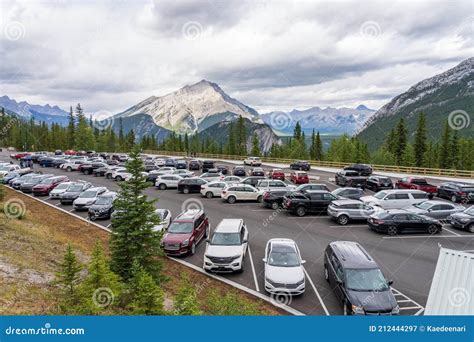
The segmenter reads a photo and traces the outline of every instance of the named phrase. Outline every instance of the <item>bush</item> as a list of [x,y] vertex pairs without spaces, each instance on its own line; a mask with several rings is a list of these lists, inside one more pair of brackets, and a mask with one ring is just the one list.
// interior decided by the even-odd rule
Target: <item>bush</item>
[[223,295],[215,291],[211,291],[209,295],[207,300],[207,304],[208,314],[213,315],[260,315],[261,313],[256,304],[250,301],[244,299],[240,299],[234,292],[227,292]]

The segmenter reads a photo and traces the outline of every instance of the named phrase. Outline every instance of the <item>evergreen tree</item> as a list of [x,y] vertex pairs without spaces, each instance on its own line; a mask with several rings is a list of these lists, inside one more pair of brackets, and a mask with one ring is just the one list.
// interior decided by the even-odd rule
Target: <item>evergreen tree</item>
[[181,278],[181,283],[176,296],[174,299],[174,304],[175,314],[180,315],[201,315],[202,313],[199,308],[199,304],[197,298],[197,291],[194,286],[193,287],[186,275],[182,273]]
[[252,156],[260,156],[260,152],[259,143],[258,135],[255,133],[254,132],[252,139],[252,153],[251,151]]
[[73,110],[71,105],[68,118],[67,137],[67,148],[70,149],[74,148],[75,144],[74,136],[75,126],[75,120]]
[[246,143],[247,139],[247,133],[245,125],[245,121],[243,117],[239,116],[237,124],[237,149],[238,155],[247,155],[247,147]]
[[296,140],[301,140],[302,136],[302,132],[300,123],[297,121],[294,129],[293,136]]
[[80,104],[76,105],[76,110],[77,124],[75,138],[76,149],[86,151],[95,149],[95,141],[93,133],[91,127],[90,127],[84,114],[83,115],[83,110]]
[[444,128],[443,134],[441,138],[441,141],[439,153],[439,168],[444,169],[448,169],[450,166],[450,157],[451,139],[451,135],[450,128],[448,124],[448,122],[446,122]]
[[62,290],[61,293],[60,303],[61,309],[65,312],[73,312],[80,301],[80,296],[77,290],[77,288],[80,282],[80,272],[82,268],[81,264],[79,263],[71,246],[68,243],[63,260],[60,264],[60,270],[56,274],[56,279],[55,284],[60,285]]
[[419,116],[417,128],[415,135],[414,148],[415,166],[420,167],[425,166],[425,156],[427,149],[427,142],[426,121],[425,114],[421,112]]
[[407,145],[407,131],[404,119],[402,117],[398,123],[396,130],[396,137],[395,142],[396,140],[395,152],[394,154],[396,158],[397,165],[402,165],[406,147]]
[[319,131],[318,131],[316,135],[315,142],[315,159],[318,160],[323,160],[323,146]]
[[450,149],[451,153],[450,154],[450,165],[452,169],[462,169],[461,163],[460,148],[460,142],[458,136],[457,130],[454,130],[453,135],[451,140]]

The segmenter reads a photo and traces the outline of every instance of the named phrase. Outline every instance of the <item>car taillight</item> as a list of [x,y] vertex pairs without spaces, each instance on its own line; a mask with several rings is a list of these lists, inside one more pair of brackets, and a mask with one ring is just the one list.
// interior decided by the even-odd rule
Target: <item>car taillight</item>
[[265,192],[263,196],[264,199],[268,199],[270,197],[270,193],[269,192]]
[[205,188],[202,184],[200,188],[201,190]]
[[461,196],[465,196],[467,194],[465,192],[459,191],[461,192],[457,192],[457,195]]
[[222,194],[226,194],[227,191],[226,190],[222,190]]

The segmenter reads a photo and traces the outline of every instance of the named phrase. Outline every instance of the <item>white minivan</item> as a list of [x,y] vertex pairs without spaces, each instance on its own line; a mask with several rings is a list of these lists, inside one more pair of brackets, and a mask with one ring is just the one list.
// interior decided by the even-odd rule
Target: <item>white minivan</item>
[[360,198],[361,201],[369,205],[374,206],[378,206],[384,209],[401,209],[429,200],[429,194],[425,192],[418,190],[398,190],[384,190],[378,192],[372,196],[364,196]]

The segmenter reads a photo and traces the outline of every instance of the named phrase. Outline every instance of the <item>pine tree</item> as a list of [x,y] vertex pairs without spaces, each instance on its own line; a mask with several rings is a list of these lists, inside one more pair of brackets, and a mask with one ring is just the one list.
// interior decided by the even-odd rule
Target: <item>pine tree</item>
[[395,155],[397,163],[397,165],[402,165],[405,151],[407,144],[407,131],[404,119],[402,118],[401,118],[397,126],[396,131],[396,138]]
[[426,121],[425,115],[421,112],[419,116],[417,128],[415,135],[414,148],[415,166],[420,167],[425,166],[425,156],[427,148]]
[[446,121],[441,141],[439,155],[439,168],[444,169],[448,169],[450,166],[450,161],[451,135],[450,128],[447,121]]
[[318,160],[323,160],[323,147],[322,142],[319,131],[318,131],[316,135],[315,146],[315,159]]
[[118,214],[114,216],[112,223],[113,231],[110,242],[112,270],[126,280],[131,277],[131,269],[132,263],[136,260],[143,269],[153,277],[156,281],[161,281],[161,262],[155,258],[162,254],[160,243],[163,232],[154,232],[153,227],[159,224],[159,218],[156,214],[154,204],[156,200],[149,200],[143,192],[149,185],[142,173],[144,170],[143,162],[140,157],[140,151],[138,147],[135,147],[130,154],[130,158],[126,164],[127,171],[133,175],[129,181],[118,183],[121,189],[114,203],[115,209]]
[[199,307],[197,297],[197,291],[195,287],[191,284],[189,279],[185,274],[181,274],[181,283],[177,294],[174,299],[174,307],[176,315],[201,315],[202,313]]
[[458,136],[457,130],[454,130],[450,146],[451,153],[450,154],[450,164],[451,168],[456,169],[462,169],[461,165],[460,150],[460,142]]
[[67,137],[67,143],[68,149],[73,149],[75,146],[74,132],[75,130],[75,120],[73,110],[71,105],[68,118]]
[[301,140],[302,136],[302,132],[300,123],[297,120],[294,130],[293,137],[297,140]]
[[237,124],[237,149],[238,155],[246,155],[247,153],[247,148],[246,144],[247,140],[247,133],[245,125],[245,121],[243,117],[239,116]]
[[61,286],[60,305],[61,309],[65,312],[72,312],[76,311],[76,308],[80,301],[80,295],[77,289],[80,282],[80,272],[83,266],[78,261],[72,248],[68,243],[63,260],[60,265],[60,270],[56,274],[56,279],[54,283]]
[[83,151],[92,150],[95,148],[95,139],[91,128],[84,114],[83,115],[83,110],[80,104],[76,105],[76,110],[77,124],[75,138],[75,145],[77,150],[85,150]]
[[259,140],[258,137],[257,133],[254,133],[252,139],[252,153],[251,151],[252,156],[260,156]]

